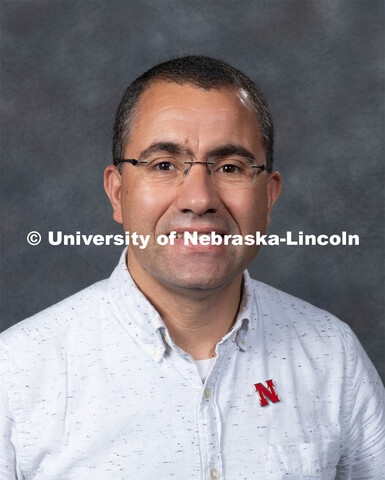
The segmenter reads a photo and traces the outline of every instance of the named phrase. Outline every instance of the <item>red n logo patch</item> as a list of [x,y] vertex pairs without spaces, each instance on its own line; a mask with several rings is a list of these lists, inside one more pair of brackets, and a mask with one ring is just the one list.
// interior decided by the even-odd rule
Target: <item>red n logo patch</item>
[[266,381],[267,387],[265,387],[262,383],[258,383],[254,385],[255,388],[258,394],[259,394],[261,406],[265,406],[268,405],[268,401],[265,397],[269,398],[273,403],[276,403],[280,401],[280,400],[274,389],[274,385],[272,379]]

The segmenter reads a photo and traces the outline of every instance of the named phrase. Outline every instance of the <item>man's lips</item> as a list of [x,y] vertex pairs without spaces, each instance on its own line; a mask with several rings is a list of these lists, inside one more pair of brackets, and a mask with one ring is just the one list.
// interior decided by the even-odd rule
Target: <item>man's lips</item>
[[198,238],[199,238],[204,235],[210,235],[214,234],[219,235],[223,237],[226,233],[223,229],[203,227],[195,227],[193,228],[188,228],[171,230],[168,235],[169,236],[170,236],[172,232],[176,232],[176,238],[179,239],[184,239],[186,234],[196,234]]

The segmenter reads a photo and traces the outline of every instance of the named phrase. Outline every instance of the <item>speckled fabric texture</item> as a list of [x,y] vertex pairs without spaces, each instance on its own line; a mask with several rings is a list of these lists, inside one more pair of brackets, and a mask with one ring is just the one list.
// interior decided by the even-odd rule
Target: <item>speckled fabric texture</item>
[[[157,312],[136,287],[125,267],[124,254],[110,279],[98,283],[9,329],[0,336],[0,428],[0,478],[46,480],[174,479],[281,480],[383,479],[385,453],[384,388],[373,366],[349,327],[329,314],[293,297],[253,280],[245,273],[245,294],[236,324],[217,346],[214,366],[203,385],[193,358],[174,344]],[[279,400],[262,407],[255,385],[271,379]]]

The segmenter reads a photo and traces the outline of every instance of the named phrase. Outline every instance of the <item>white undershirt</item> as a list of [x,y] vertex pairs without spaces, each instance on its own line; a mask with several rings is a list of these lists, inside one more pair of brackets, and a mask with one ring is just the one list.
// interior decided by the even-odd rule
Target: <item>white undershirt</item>
[[195,362],[197,366],[199,374],[202,380],[202,383],[204,383],[211,370],[213,365],[215,361],[215,357],[212,358],[200,360],[196,360]]

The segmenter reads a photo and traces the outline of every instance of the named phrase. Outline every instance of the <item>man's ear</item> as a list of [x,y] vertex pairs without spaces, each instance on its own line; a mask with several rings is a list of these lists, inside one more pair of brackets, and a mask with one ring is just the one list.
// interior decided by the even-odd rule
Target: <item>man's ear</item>
[[121,176],[116,166],[110,165],[104,170],[104,187],[107,195],[111,203],[113,210],[113,218],[117,223],[122,223],[121,200]]
[[274,171],[269,173],[268,180],[267,189],[268,203],[268,207],[267,226],[269,226],[271,220],[270,215],[272,209],[275,203],[279,197],[281,192],[281,176],[278,172]]

